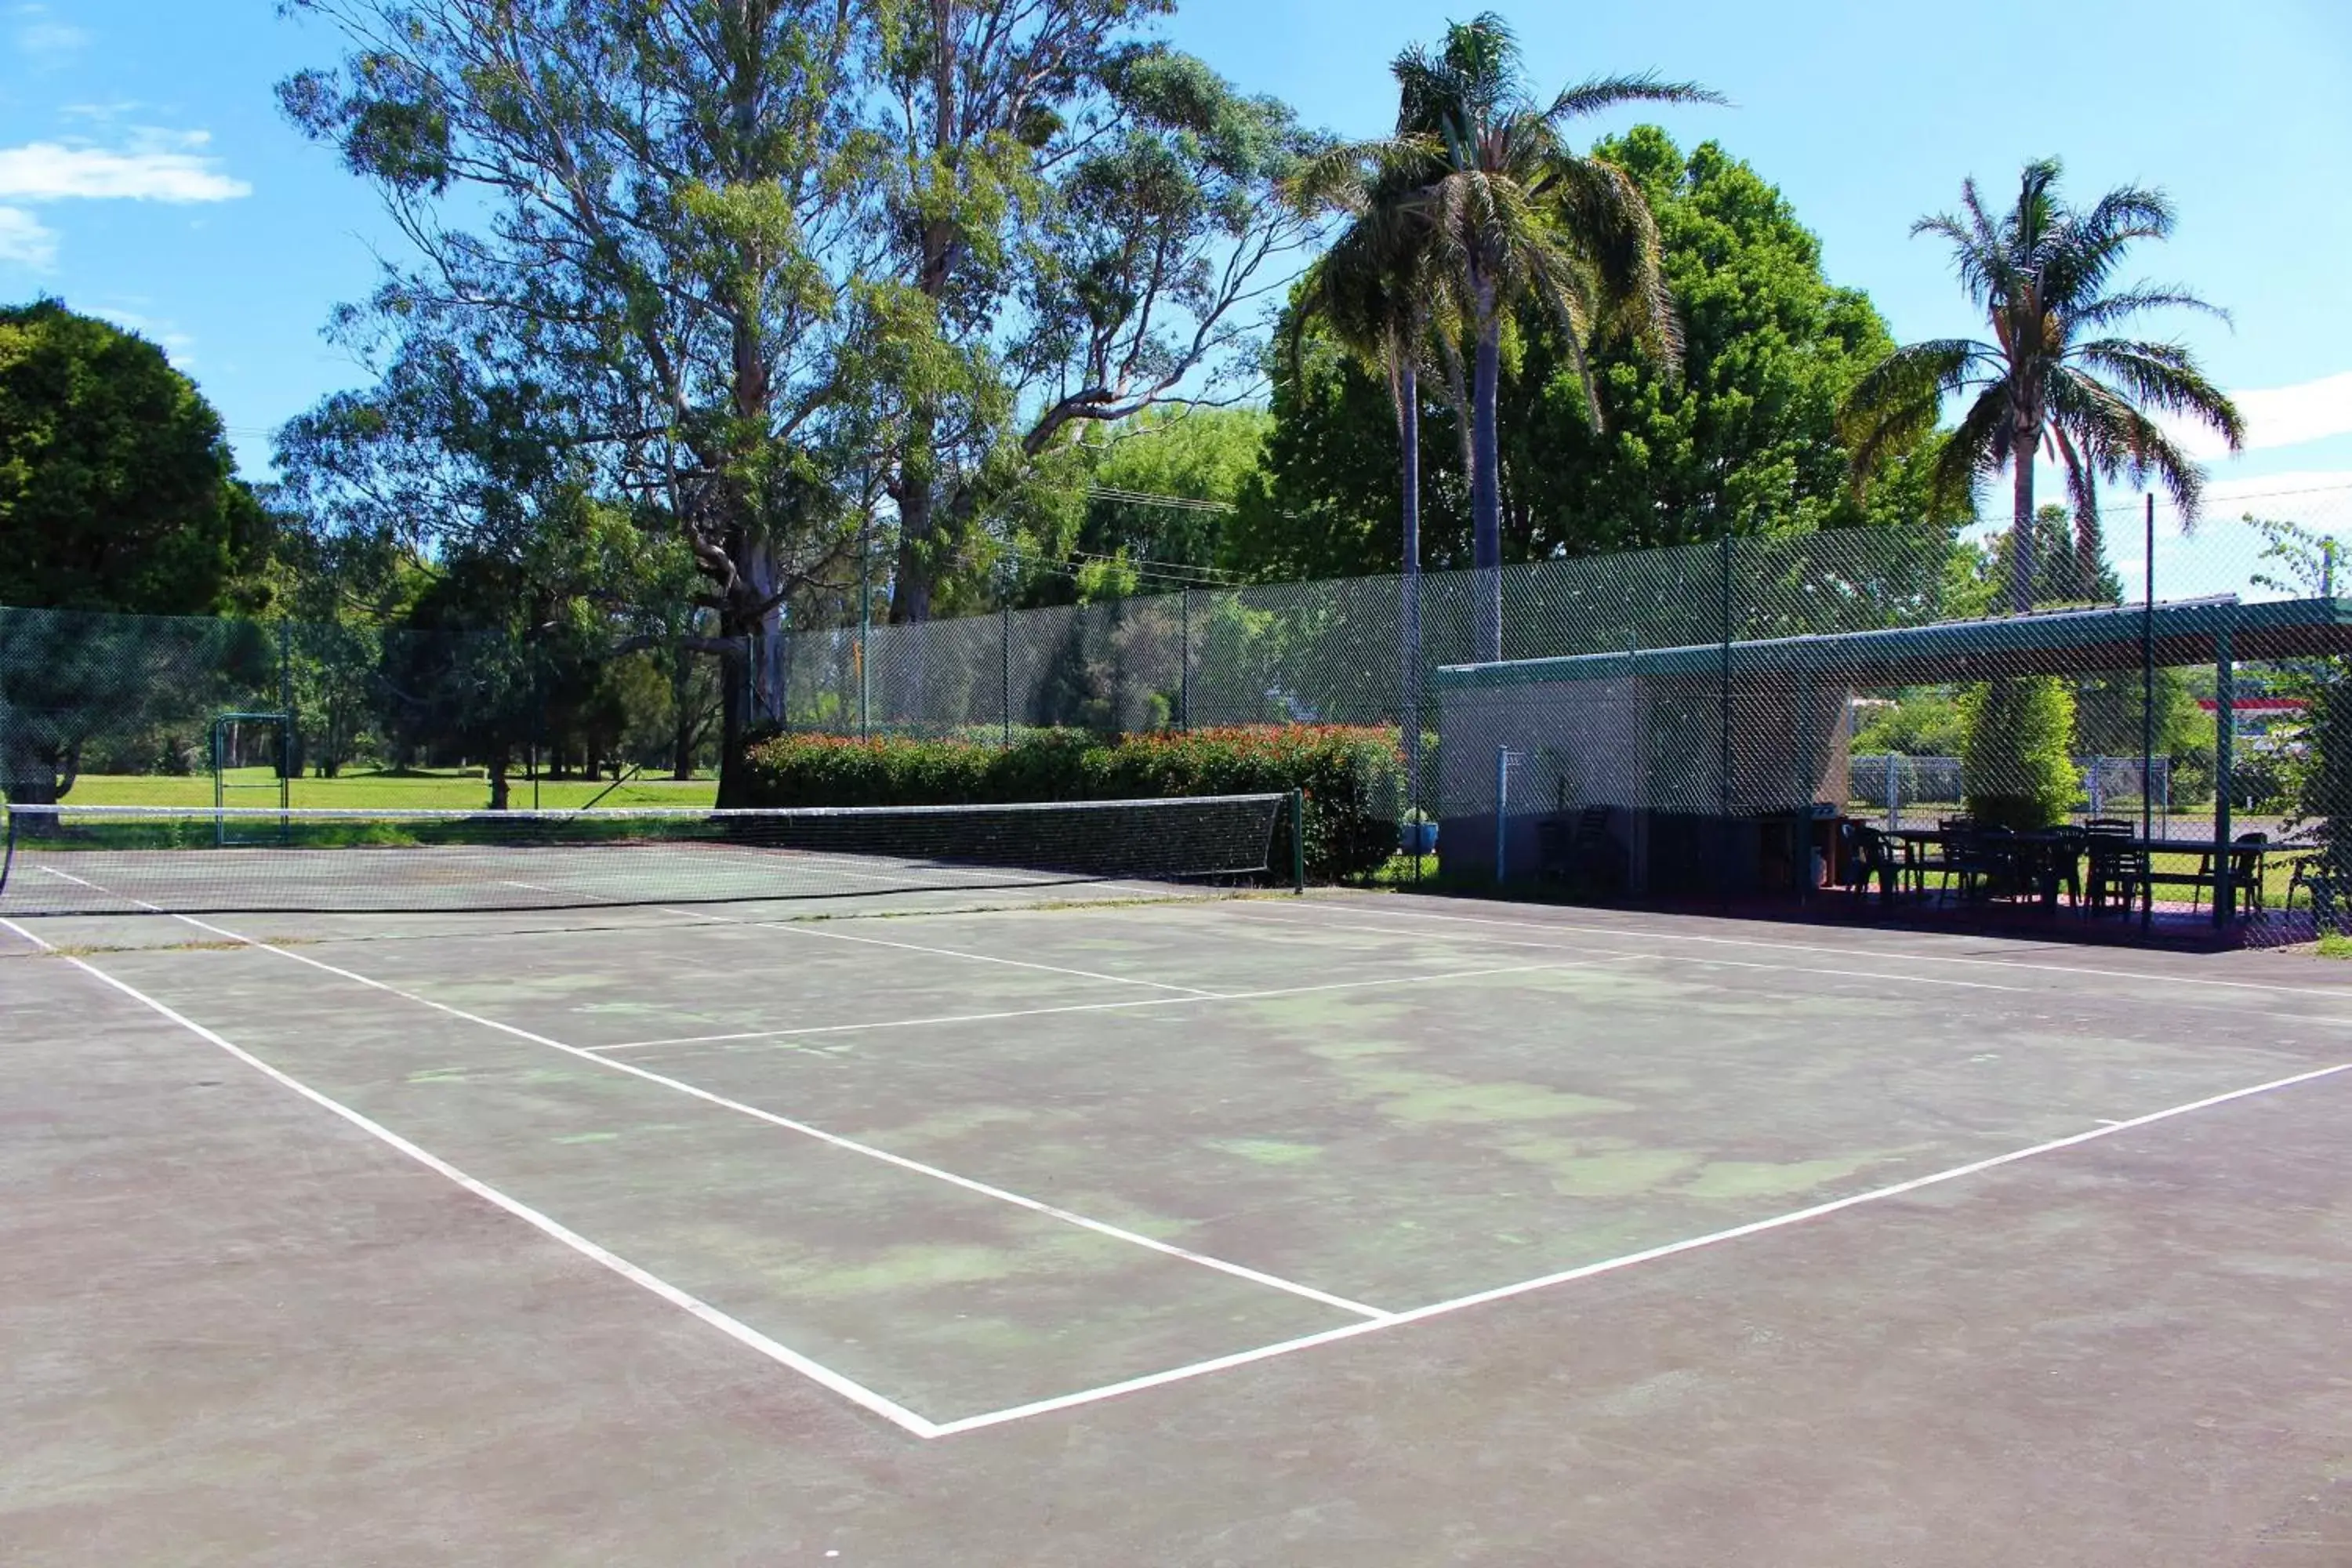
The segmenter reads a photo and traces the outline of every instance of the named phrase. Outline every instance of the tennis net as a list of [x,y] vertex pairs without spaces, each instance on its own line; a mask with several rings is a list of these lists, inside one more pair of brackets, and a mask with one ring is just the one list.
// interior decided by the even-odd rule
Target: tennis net
[[1265,878],[1292,797],[1274,794],[1142,800],[918,806],[484,812],[10,806],[0,877],[0,915],[485,910],[912,895],[950,890],[1024,902],[1032,889],[1077,882],[1124,882],[1142,892]]

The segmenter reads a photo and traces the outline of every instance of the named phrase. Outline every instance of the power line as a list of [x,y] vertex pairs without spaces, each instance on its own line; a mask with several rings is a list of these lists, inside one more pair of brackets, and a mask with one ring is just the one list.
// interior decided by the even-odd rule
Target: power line
[[1240,574],[1212,567],[1184,563],[1155,562],[1096,552],[1074,550],[1068,552],[1076,559],[1118,565],[1148,574],[1168,576],[1190,576],[1205,584],[1223,585],[1238,584],[1241,580]]
[[1157,494],[1115,487],[1089,484],[1085,490],[1089,499],[1171,510],[1224,513],[1235,512],[1239,509],[1234,503]]

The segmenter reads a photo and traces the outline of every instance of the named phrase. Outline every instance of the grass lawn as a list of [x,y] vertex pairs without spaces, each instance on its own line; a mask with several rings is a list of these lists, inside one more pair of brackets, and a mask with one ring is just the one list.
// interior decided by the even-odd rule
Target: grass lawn
[[[334,779],[306,777],[292,781],[290,797],[293,806],[316,808],[481,810],[488,805],[488,781],[478,769],[402,773],[348,772]],[[211,776],[83,775],[64,802],[68,805],[140,805],[211,807],[215,801]],[[715,803],[717,783],[709,777],[676,783],[666,778],[639,778],[613,788],[596,805],[601,810],[636,806],[708,807]],[[541,780],[536,787],[538,805],[546,809],[579,809],[611,785],[609,781]],[[231,806],[275,806],[274,779],[266,768],[233,770],[230,789],[225,802]],[[510,806],[520,809],[533,805],[533,784],[517,774],[509,779]]]

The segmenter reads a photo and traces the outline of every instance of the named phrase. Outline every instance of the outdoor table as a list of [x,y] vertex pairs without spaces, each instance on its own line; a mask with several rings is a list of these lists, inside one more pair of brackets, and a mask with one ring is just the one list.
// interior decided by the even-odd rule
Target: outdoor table
[[2167,873],[2167,879],[2215,888],[2217,902],[2219,899],[2219,878],[2225,856],[2251,855],[2254,866],[2250,879],[2231,878],[2229,918],[2236,918],[2249,879],[2258,887],[2264,874],[2266,857],[2273,851],[2292,850],[2306,847],[2282,843],[2225,843],[2208,838],[2192,839],[2137,837],[2117,841],[2151,855],[2164,853],[2202,856],[2204,873]]
[[[2223,856],[2252,855],[2254,867],[2252,880],[2259,884],[2267,855],[2275,851],[2291,851],[2305,846],[2273,843],[2224,843],[2210,838],[2171,838],[2116,836],[2099,842],[2146,854],[2195,855],[2202,858],[2206,870],[2201,874],[2168,873],[2170,879],[2191,881],[2200,886],[2217,887]],[[2058,885],[2068,868],[2062,868],[2052,849],[2072,845],[2076,871],[2091,840],[2074,835],[2046,830],[1982,836],[1995,842],[2035,848],[2042,861],[2034,877],[2043,905],[2054,908]],[[1941,827],[1887,829],[1885,837],[1912,846],[1948,844],[1954,835]],[[2230,915],[2234,918],[2239,910],[2244,879],[2232,879]]]

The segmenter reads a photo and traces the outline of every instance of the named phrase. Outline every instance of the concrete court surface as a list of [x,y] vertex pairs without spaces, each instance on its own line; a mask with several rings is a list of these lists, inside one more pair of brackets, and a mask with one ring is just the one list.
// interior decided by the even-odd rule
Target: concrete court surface
[[2294,953],[2185,955],[1392,897],[1330,896],[806,921],[779,904],[488,916],[53,919],[0,930],[0,1539],[26,1563],[2352,1563],[2352,977]]

